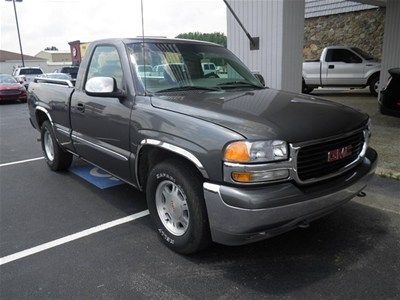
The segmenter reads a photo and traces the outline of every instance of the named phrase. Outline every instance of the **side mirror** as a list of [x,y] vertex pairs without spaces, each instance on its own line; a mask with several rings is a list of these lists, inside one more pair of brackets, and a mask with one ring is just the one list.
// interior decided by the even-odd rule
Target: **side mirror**
[[252,73],[258,80],[264,87],[265,85],[265,81],[263,77],[260,73],[259,73],[256,72]]
[[90,96],[97,97],[103,97],[120,98],[125,96],[125,95],[124,91],[118,89],[117,86],[116,81],[114,78],[110,77],[94,77],[87,80],[85,87],[86,94]]

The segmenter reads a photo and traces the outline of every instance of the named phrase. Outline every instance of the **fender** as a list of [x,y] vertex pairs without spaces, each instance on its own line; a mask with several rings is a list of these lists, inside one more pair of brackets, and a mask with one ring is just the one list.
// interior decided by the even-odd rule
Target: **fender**
[[[41,106],[36,106],[35,109],[35,114],[37,119],[37,117],[36,110],[39,110],[45,113],[47,116],[51,124],[54,125],[53,121],[47,109]],[[39,120],[35,120],[37,121]]]
[[209,177],[203,165],[197,157],[190,152],[182,148],[169,143],[154,139],[143,139],[137,149],[135,164],[135,171],[136,181],[139,187],[138,167],[139,165],[139,154],[142,147],[146,145],[150,145],[162,148],[168,150],[177,154],[187,159],[193,163],[203,176],[204,178],[208,179]]

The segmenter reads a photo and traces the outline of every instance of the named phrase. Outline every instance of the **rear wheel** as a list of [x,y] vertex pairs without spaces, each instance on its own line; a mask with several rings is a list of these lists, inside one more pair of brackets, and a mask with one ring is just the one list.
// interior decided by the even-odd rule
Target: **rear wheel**
[[202,188],[202,180],[191,166],[179,160],[167,160],[156,165],[149,173],[146,188],[146,196],[149,210],[160,237],[163,243],[176,252],[184,254],[189,254],[197,252],[203,249],[209,245],[211,241],[209,229],[208,218]]
[[302,93],[307,94],[311,93],[314,89],[314,88],[307,86],[303,78],[302,85]]
[[374,75],[370,80],[369,85],[369,89],[371,94],[376,97],[377,95],[378,97],[379,89],[379,75]]
[[73,158],[72,154],[65,151],[61,148],[56,140],[53,129],[49,121],[45,120],[43,123],[41,129],[41,140],[42,150],[46,161],[49,167],[54,171],[58,171],[65,170],[69,168],[72,162]]

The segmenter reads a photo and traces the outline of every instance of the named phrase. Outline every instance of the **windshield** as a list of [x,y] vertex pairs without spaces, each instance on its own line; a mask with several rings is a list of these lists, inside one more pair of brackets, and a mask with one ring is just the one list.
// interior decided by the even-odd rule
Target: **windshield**
[[0,77],[0,83],[3,84],[14,84],[18,82],[13,78],[13,77],[9,75],[5,75],[1,74]]
[[203,44],[153,42],[155,43],[145,43],[143,48],[141,43],[128,44],[128,49],[130,53],[131,60],[138,76],[146,90],[153,93],[176,90],[181,87],[197,89],[246,88],[264,88],[261,84],[251,73],[243,63],[230,52],[223,47]]
[[352,50],[361,56],[366,60],[374,60],[375,58],[371,55],[360,49],[355,47],[351,48]]
[[19,73],[21,75],[30,75],[43,74],[42,70],[37,68],[33,68],[29,69],[21,69]]

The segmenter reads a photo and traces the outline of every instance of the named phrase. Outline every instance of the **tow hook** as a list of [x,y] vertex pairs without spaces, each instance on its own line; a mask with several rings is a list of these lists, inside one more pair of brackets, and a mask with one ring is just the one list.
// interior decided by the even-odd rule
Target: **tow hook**
[[366,193],[362,191],[361,191],[356,195],[359,197],[365,197],[366,195]]
[[305,229],[309,227],[310,225],[308,221],[305,220],[303,221],[298,224],[299,229],[300,228]]

